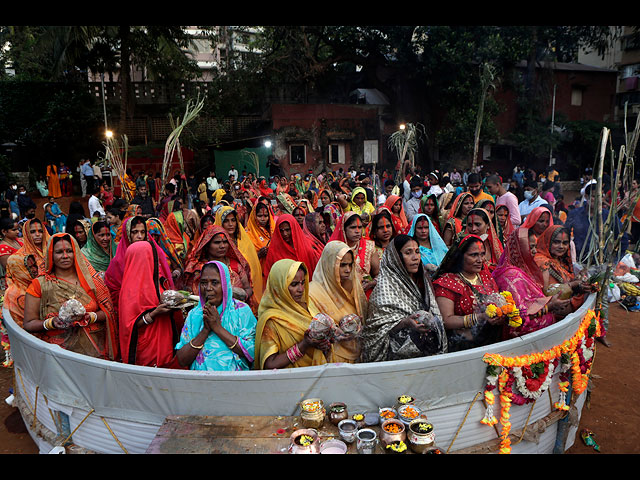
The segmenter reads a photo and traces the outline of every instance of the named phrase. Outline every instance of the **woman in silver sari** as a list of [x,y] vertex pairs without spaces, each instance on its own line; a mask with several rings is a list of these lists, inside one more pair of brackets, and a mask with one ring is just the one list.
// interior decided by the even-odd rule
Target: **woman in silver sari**
[[369,312],[363,331],[361,362],[372,362],[405,359],[444,353],[448,352],[447,339],[440,311],[437,304],[431,283],[421,261],[419,246],[415,240],[406,235],[397,235],[385,250],[383,255],[377,284],[374,288],[369,301]]

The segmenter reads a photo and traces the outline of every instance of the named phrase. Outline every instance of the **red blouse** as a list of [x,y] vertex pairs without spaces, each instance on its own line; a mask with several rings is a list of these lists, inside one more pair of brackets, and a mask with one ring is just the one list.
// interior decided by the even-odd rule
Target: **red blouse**
[[[447,298],[454,302],[454,315],[461,316],[472,314],[474,311],[475,295],[469,285],[461,279],[459,275],[454,273],[445,273],[433,282],[435,296]],[[485,268],[479,273],[481,281],[481,285],[474,285],[474,289],[483,294],[499,293],[499,289],[488,270]]]

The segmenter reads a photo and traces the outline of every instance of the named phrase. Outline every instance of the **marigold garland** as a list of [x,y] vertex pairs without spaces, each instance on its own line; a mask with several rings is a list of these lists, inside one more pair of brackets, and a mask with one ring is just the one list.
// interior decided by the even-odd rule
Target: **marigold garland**
[[[500,453],[511,453],[511,445],[509,434],[511,426],[509,413],[512,403],[522,403],[536,399],[549,387],[554,370],[559,371],[561,380],[558,385],[560,390],[560,399],[553,405],[556,409],[565,411],[570,408],[566,403],[566,396],[571,382],[573,392],[579,395],[587,389],[593,357],[594,338],[602,336],[603,330],[601,319],[593,310],[589,310],[583,319],[574,335],[564,342],[545,351],[514,357],[507,357],[492,353],[485,354],[483,360],[487,365],[487,380],[484,395],[487,406],[485,416],[480,422],[491,427],[498,423],[493,412],[495,397],[493,391],[497,384],[501,405],[500,424],[502,425],[501,436]],[[498,306],[495,312],[489,304],[486,311],[497,313]],[[514,386],[518,393],[514,392]]]

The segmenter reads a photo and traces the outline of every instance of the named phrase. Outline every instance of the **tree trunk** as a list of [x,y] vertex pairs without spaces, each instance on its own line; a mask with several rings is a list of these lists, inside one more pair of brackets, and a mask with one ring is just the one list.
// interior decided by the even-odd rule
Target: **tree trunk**
[[121,43],[120,56],[120,109],[119,132],[122,136],[126,133],[128,110],[128,106],[130,91],[130,44],[129,42],[130,26],[119,26]]

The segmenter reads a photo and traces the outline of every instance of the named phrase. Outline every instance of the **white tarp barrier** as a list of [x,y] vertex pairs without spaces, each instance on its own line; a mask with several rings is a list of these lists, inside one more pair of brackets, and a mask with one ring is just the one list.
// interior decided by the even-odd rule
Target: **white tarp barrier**
[[[3,312],[16,373],[24,384],[30,385],[23,394],[34,396],[35,389],[52,405],[64,406],[84,418],[90,410],[98,425],[104,426],[100,418],[105,418],[109,424],[120,423],[126,432],[126,422],[159,426],[167,415],[201,415],[224,416],[251,415],[295,415],[299,413],[298,402],[306,398],[321,398],[327,404],[338,401],[346,403],[350,411],[369,411],[394,404],[400,394],[412,394],[438,431],[438,443],[446,447],[458,431],[470,406],[475,402],[456,441],[456,448],[463,448],[496,438],[495,430],[478,423],[485,412],[481,397],[478,401],[478,393],[483,391],[486,379],[486,364],[481,360],[485,352],[494,352],[508,357],[543,351],[561,343],[574,335],[588,309],[593,307],[596,297],[592,294],[580,309],[557,324],[525,336],[481,348],[435,356],[407,360],[362,364],[331,364],[322,366],[273,371],[221,372],[198,372],[142,367],[95,359],[67,351],[38,339],[16,325],[6,308]],[[545,394],[544,401],[537,402],[530,417],[530,405],[514,406],[511,411],[511,421],[514,429],[523,427],[528,416],[530,424],[550,413],[550,402]],[[548,444],[525,447],[522,441],[523,451],[550,451]],[[83,424],[73,438],[77,445],[81,437],[90,444],[92,435],[83,438],[79,430],[87,427]],[[52,417],[45,407],[39,407],[38,418],[46,416]],[[552,384],[551,393],[557,399],[557,380]],[[156,428],[142,429],[153,438]],[[101,451],[96,445],[84,444],[85,448]]]

